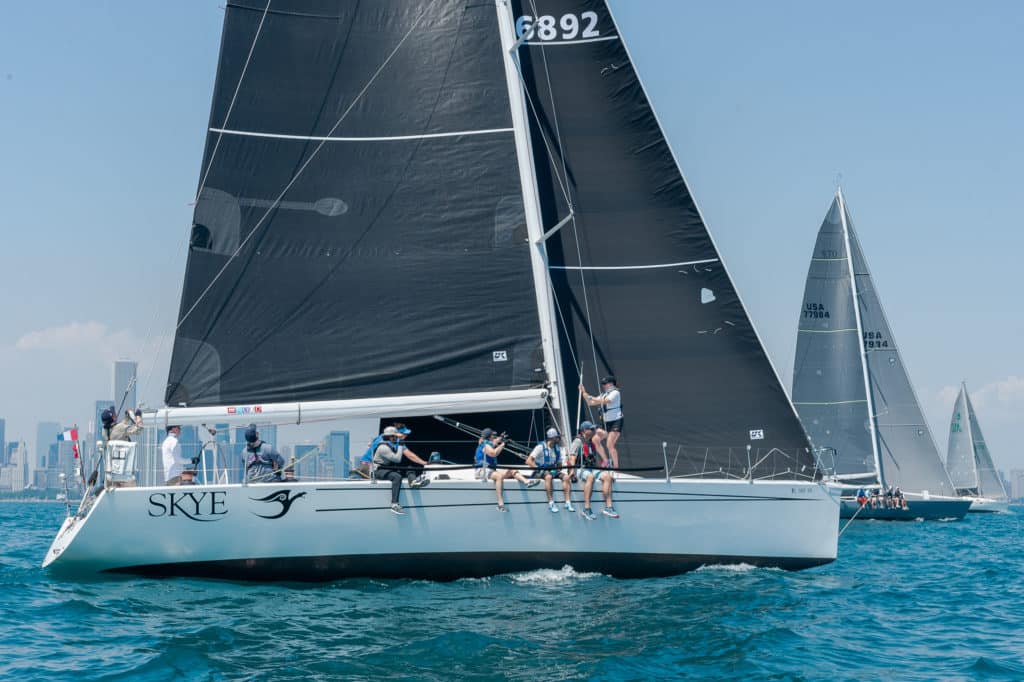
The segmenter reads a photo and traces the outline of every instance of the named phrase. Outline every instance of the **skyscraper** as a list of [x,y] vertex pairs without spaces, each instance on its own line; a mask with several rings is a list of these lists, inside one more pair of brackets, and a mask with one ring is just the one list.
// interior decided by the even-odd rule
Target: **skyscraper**
[[6,453],[5,434],[5,420],[0,417],[0,466],[9,464],[5,457]]
[[49,450],[49,446],[57,442],[57,437],[62,431],[60,423],[55,422],[40,422],[37,426],[37,431],[35,447],[36,458],[33,464],[33,469],[40,468],[46,468],[46,461]]
[[327,476],[335,479],[346,478],[349,472],[349,463],[348,459],[349,449],[349,431],[331,431],[325,438],[324,454],[330,463],[330,470]]
[[117,360],[114,365],[114,405],[123,409],[128,408],[134,409],[137,405],[136,398],[136,379],[138,363],[133,361],[125,360]]

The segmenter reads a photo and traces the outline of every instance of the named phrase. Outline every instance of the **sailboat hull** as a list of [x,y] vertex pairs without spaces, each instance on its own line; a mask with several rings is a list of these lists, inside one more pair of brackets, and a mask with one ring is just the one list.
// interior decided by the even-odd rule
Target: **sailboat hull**
[[626,578],[673,575],[711,564],[739,564],[800,569],[828,563],[836,559],[838,503],[825,486],[805,483],[622,479],[616,483],[615,505],[622,518],[603,517],[600,493],[594,492],[594,522],[580,515],[581,491],[574,491],[577,513],[566,512],[556,485],[560,513],[550,513],[543,488],[528,490],[513,482],[504,493],[509,513],[496,512],[494,488],[478,482],[434,480],[428,488],[401,491],[406,515],[391,514],[389,487],[367,481],[111,489],[102,492],[84,515],[66,520],[42,564],[53,572],[76,575],[115,572],[157,576],[188,576],[243,580],[323,581],[351,577],[412,578],[444,580],[564,566]]
[[969,498],[970,503],[969,513],[1005,513],[1009,512],[1009,501],[982,497]]
[[911,521],[920,520],[959,520],[965,516],[970,506],[970,502],[957,499],[908,500],[908,510],[878,508],[874,509],[866,507],[858,512],[859,505],[854,498],[842,498],[840,515],[841,519],[874,520]]

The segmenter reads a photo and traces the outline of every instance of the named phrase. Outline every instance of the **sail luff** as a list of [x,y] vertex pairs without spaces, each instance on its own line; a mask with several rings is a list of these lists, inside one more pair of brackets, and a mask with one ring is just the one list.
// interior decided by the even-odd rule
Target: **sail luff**
[[560,414],[560,430],[566,438],[572,433],[568,416],[566,385],[562,366],[555,310],[548,273],[548,259],[533,152],[530,138],[527,107],[515,52],[519,47],[514,34],[514,19],[511,6],[506,0],[495,0],[500,39],[511,113],[530,252],[531,265],[540,326],[543,355],[551,390],[552,405]]
[[857,333],[858,356],[860,360],[866,395],[871,446],[874,457],[877,478],[880,485],[884,486],[885,482],[878,444],[878,433],[875,408],[868,367],[863,343],[864,333],[860,311],[859,298],[855,272],[853,266],[846,206],[845,201],[841,188],[837,188],[836,196],[839,203],[841,222],[846,253],[846,258],[850,279],[852,300],[856,323]]

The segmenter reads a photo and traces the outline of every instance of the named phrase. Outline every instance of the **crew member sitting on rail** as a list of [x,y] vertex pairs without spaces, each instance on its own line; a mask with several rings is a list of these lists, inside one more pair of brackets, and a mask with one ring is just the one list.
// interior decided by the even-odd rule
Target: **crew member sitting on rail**
[[612,490],[613,476],[610,471],[604,470],[608,460],[602,458],[600,464],[592,441],[596,428],[594,424],[588,421],[584,421],[580,424],[577,437],[572,442],[569,452],[569,465],[576,468],[578,479],[584,483],[584,508],[582,514],[588,521],[596,518],[591,509],[591,497],[595,480],[600,480],[605,503],[605,507],[602,513],[611,518],[619,518],[619,514],[615,511],[612,501]]
[[[370,478],[373,466],[373,457],[377,448],[383,440],[383,433],[375,437],[368,445],[367,449],[361,457],[357,466],[350,476],[353,478]],[[412,432],[402,423],[396,422],[391,425],[398,431],[399,439],[403,440]]]
[[547,496],[549,510],[553,513],[560,511],[553,498],[553,480],[556,476],[562,480],[566,511],[575,512],[571,499],[571,478],[567,469],[559,469],[564,462],[561,448],[559,444],[560,435],[557,429],[549,428],[546,433],[546,439],[535,447],[527,458],[526,465],[532,467],[538,467],[533,476],[543,479]]
[[477,477],[484,481],[489,480],[494,481],[497,498],[497,508],[499,512],[507,512],[503,499],[503,484],[506,479],[515,479],[529,488],[539,484],[540,480],[529,480],[517,469],[497,469],[497,459],[506,446],[506,434],[496,435],[494,429],[486,428],[482,430],[478,445],[476,458],[479,463]]

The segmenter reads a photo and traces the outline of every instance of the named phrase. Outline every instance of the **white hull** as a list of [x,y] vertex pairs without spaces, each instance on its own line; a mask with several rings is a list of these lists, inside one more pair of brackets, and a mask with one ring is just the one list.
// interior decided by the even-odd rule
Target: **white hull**
[[974,513],[1005,513],[1009,512],[1009,500],[999,500],[983,497],[972,497],[969,512]]
[[566,512],[557,483],[555,494],[561,512],[550,513],[542,487],[527,490],[513,481],[505,489],[506,513],[497,512],[494,487],[470,480],[433,480],[428,487],[412,491],[403,485],[401,500],[408,514],[399,517],[389,511],[389,485],[365,481],[309,482],[243,485],[114,488],[103,491],[83,516],[66,519],[42,565],[56,571],[78,574],[108,571],[156,575],[182,575],[249,580],[326,580],[354,576],[426,578],[444,580],[566,565],[625,578],[677,574],[707,564],[739,563],[797,569],[829,563],[836,558],[839,502],[822,484],[771,481],[655,480],[623,477],[616,482],[615,503],[621,519],[603,517],[600,491],[593,493],[594,522],[580,516],[582,491],[573,490],[577,513]]

